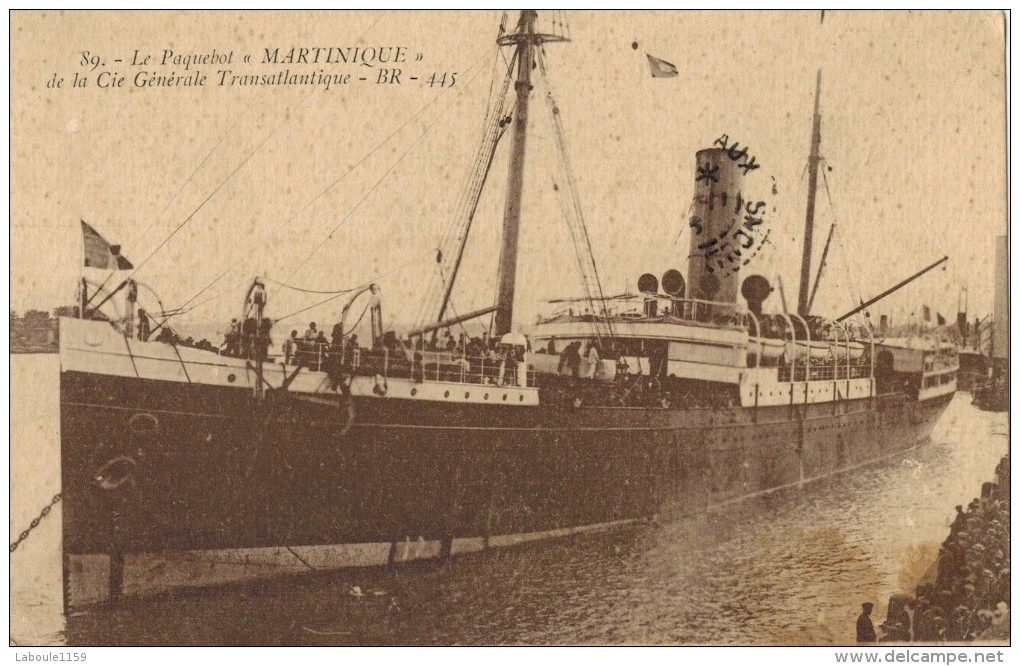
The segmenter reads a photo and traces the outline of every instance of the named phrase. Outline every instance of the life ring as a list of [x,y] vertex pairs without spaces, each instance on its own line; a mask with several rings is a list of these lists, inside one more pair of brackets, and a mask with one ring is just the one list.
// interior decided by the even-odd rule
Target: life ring
[[133,476],[135,468],[137,465],[134,459],[125,455],[120,455],[109,460],[97,470],[94,476],[97,485],[103,490],[107,491],[116,489],[128,482]]

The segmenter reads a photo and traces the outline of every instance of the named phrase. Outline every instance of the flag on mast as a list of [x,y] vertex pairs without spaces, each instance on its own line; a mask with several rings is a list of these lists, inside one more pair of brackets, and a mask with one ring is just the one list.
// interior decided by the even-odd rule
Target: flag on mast
[[676,66],[670,63],[655,57],[646,53],[648,60],[652,78],[669,78],[678,76],[678,70]]
[[84,248],[84,266],[92,268],[118,270],[129,270],[133,268],[133,264],[120,254],[120,246],[111,244],[92,227],[81,219]]

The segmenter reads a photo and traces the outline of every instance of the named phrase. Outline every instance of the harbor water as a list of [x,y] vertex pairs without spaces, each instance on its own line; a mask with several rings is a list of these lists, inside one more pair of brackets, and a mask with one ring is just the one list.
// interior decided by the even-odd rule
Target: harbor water
[[[875,602],[875,625],[884,618],[886,600],[897,591],[911,592],[932,563],[959,503],[966,505],[978,492],[1008,448],[1007,414],[982,412],[971,406],[969,394],[959,393],[938,423],[930,443],[858,470],[797,489],[721,507],[674,523],[640,525],[463,556],[444,563],[421,561],[397,568],[305,573],[121,601],[120,606],[62,616],[59,503],[11,556],[10,639],[20,645],[524,645],[599,644],[851,645],[861,602]],[[11,355],[11,535],[13,541],[59,490],[59,359],[53,354]]]

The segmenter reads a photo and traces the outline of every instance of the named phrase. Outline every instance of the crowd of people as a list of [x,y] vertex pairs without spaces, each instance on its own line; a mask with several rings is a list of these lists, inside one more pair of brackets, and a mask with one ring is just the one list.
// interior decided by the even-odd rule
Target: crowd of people
[[935,580],[918,586],[914,597],[894,606],[891,601],[889,615],[882,625],[883,641],[900,642],[962,642],[976,640],[1009,639],[1010,579],[1010,503],[1009,458],[1007,454],[996,468],[996,483],[985,484],[981,498],[973,500],[966,508],[959,506],[948,537],[939,550]]
[[271,337],[273,322],[270,318],[263,318],[261,322],[252,317],[248,317],[242,322],[235,318],[231,320],[231,324],[219,349],[220,355],[257,360],[266,360],[269,348],[273,345]]
[[331,338],[327,339],[325,332],[317,328],[316,322],[310,322],[302,337],[298,335],[298,329],[292,330],[282,346],[283,362],[313,370],[322,370],[331,359],[337,359],[348,353],[353,354],[360,349],[357,335],[353,334],[345,339],[340,324],[335,324],[331,333]]
[[518,370],[523,365],[528,347],[526,339],[515,340],[511,343],[496,339],[485,332],[480,336],[472,337],[463,332],[456,338],[447,330],[429,339],[422,337],[405,341],[405,347],[412,350],[411,377],[418,381],[435,378],[444,381],[466,381],[472,383],[492,384],[497,385],[518,384]]

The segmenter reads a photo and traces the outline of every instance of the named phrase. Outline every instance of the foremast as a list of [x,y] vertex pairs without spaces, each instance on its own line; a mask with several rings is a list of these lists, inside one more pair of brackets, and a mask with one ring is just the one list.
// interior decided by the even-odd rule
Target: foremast
[[517,79],[515,83],[516,97],[510,164],[504,214],[502,241],[498,278],[498,290],[495,317],[494,336],[501,336],[511,331],[513,324],[513,307],[514,303],[518,244],[527,134],[529,101],[532,88],[531,79],[535,48],[548,41],[567,41],[565,36],[539,33],[534,30],[538,12],[532,10],[522,10],[516,32],[498,38],[498,45],[517,45]]

